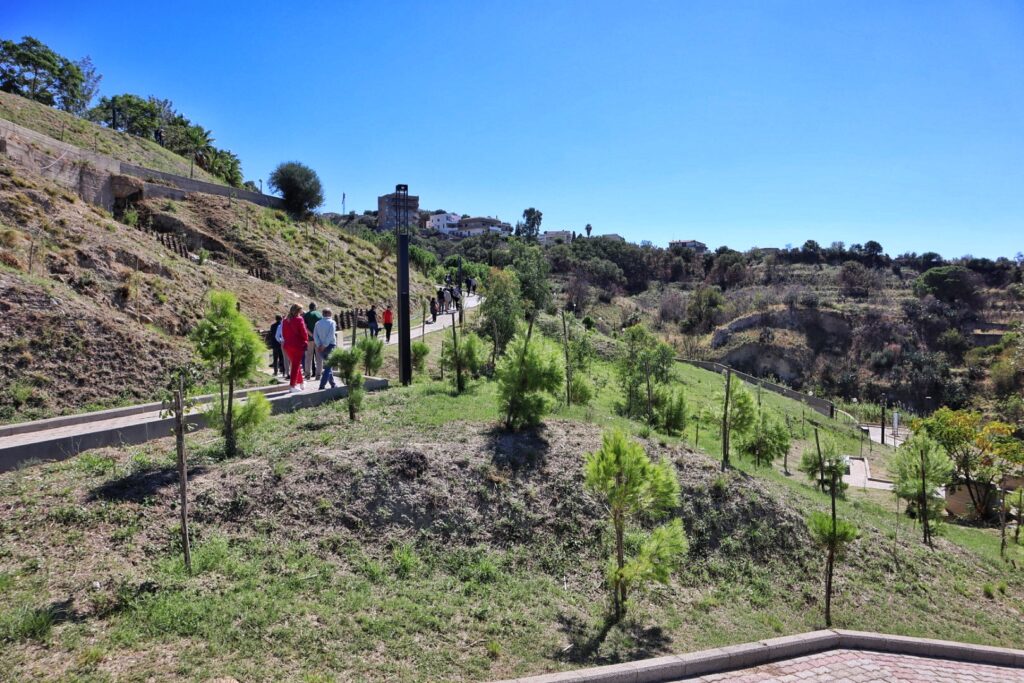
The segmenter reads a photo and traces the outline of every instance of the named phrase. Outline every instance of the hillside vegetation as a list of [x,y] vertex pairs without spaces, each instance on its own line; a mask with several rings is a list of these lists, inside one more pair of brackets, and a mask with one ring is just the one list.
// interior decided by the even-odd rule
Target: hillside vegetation
[[[394,256],[350,234],[327,225],[294,221],[287,214],[235,200],[196,194],[183,201],[146,201],[116,218],[8,159],[0,157],[0,353],[13,361],[0,366],[0,380],[10,389],[0,395],[0,421],[15,421],[152,398],[158,394],[163,373],[193,353],[186,336],[202,314],[206,294],[215,289],[234,291],[246,314],[263,330],[292,303],[306,304],[312,300],[337,310],[379,304],[395,296]],[[428,290],[418,273],[413,279],[416,296]]]
[[161,146],[154,141],[108,128],[71,114],[19,96],[0,91],[0,117],[27,128],[72,145],[136,165],[185,177],[190,177],[190,168],[195,179],[225,185],[223,180],[197,167],[192,168],[189,161]]
[[[696,422],[680,438],[664,436],[618,415],[613,365],[598,359],[590,372],[598,392],[589,407],[561,408],[539,429],[510,434],[499,429],[496,384],[478,379],[460,397],[434,379],[369,396],[360,421],[351,422],[342,403],[276,417],[246,442],[244,458],[224,461],[218,438],[206,432],[190,436],[195,574],[185,573],[177,546],[173,444],[168,439],[133,448],[96,450],[65,462],[0,475],[4,551],[0,556],[0,591],[11,608],[0,623],[0,672],[42,679],[178,680],[231,676],[241,680],[477,680],[503,678],[734,643],[821,627],[821,557],[813,549],[803,520],[808,511],[828,509],[827,498],[798,477],[736,461],[738,468],[722,474],[716,460],[716,416],[700,417],[700,449],[692,445]],[[998,559],[998,536],[986,530],[946,526],[934,552],[921,544],[911,521],[893,514],[889,497],[851,489],[838,511],[861,529],[838,573],[834,609],[837,626],[1019,647],[1024,595],[1022,576]],[[669,584],[638,594],[625,623],[608,624],[603,579],[610,541],[602,508],[582,486],[583,457],[599,447],[603,428],[626,427],[654,458],[669,458],[682,486],[681,505],[671,513],[685,524],[690,547]],[[722,377],[679,365],[671,373],[696,413],[715,403]],[[793,458],[814,440],[802,406],[767,393],[761,400],[792,418]],[[815,415],[821,432],[848,446],[857,443],[850,427]]]

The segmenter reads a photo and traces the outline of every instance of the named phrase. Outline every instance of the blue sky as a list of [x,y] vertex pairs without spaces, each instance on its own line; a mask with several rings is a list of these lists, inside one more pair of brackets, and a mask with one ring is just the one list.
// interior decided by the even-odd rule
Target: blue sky
[[217,144],[239,153],[247,179],[264,179],[278,162],[298,159],[319,171],[327,194],[326,210],[340,211],[343,191],[350,210],[375,209],[377,196],[405,181],[424,207],[515,220],[528,205],[544,211],[543,228],[618,232],[633,241],[691,238],[736,248],[876,239],[891,253],[934,250],[946,255],[1011,256],[1024,249],[1024,2],[718,0],[705,2],[428,2],[240,3],[0,2],[0,37],[34,35],[71,59],[90,54],[103,75],[102,94],[132,92],[169,98],[190,118],[213,130]]

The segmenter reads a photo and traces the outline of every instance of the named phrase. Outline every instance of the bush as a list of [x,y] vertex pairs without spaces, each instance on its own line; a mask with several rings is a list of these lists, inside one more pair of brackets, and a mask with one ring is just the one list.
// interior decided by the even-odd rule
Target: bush
[[570,381],[570,400],[573,405],[588,405],[594,397],[594,389],[591,383],[584,377],[579,374],[573,374]]
[[280,192],[286,209],[295,216],[303,217],[324,203],[323,189],[318,175],[310,168],[298,162],[287,162],[279,165],[271,174],[269,178],[269,186],[272,191]]
[[416,372],[424,373],[426,366],[426,359],[430,350],[427,344],[420,341],[412,343],[411,347],[412,363]]
[[915,295],[922,297],[930,294],[941,301],[948,303],[958,303],[970,305],[977,300],[977,276],[969,270],[961,266],[941,266],[927,270],[915,280],[913,287]]
[[351,377],[347,385],[348,391],[347,400],[347,404],[350,420],[355,421],[358,412],[361,408],[366,392],[364,385],[363,386],[364,379],[361,373],[355,372]]
[[460,338],[455,334],[447,336],[442,340],[441,359],[442,367],[448,369],[457,393],[464,391],[466,374],[478,377],[485,358],[484,344],[478,335],[473,333],[465,334]]
[[358,348],[354,349],[348,349],[336,348],[329,356],[326,363],[334,370],[346,385],[351,385],[352,381],[362,357]]
[[545,413],[549,411],[553,401],[552,395],[560,392],[564,379],[561,355],[551,343],[543,339],[531,339],[517,334],[509,344],[496,369],[500,408],[505,417],[506,429],[517,429],[538,424]]
[[668,434],[677,434],[684,431],[686,424],[686,403],[684,393],[679,390],[669,393],[665,393],[659,402],[660,408],[658,415],[659,427]]
[[356,348],[361,357],[364,373],[367,375],[372,375],[378,371],[383,363],[383,358],[384,342],[378,338],[372,337],[365,337],[357,342]]

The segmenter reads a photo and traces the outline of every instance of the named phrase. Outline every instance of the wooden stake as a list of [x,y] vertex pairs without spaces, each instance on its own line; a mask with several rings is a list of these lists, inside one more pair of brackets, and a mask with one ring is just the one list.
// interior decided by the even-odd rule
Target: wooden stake
[[184,385],[183,378],[179,377],[179,388],[174,393],[174,413],[176,445],[179,476],[179,495],[181,538],[185,565],[188,573],[191,574],[192,570],[188,525],[187,500],[187,466],[184,437],[184,405],[183,401]]
[[563,341],[566,369],[566,406],[571,406],[571,372],[569,348],[565,311],[564,308],[561,312],[563,331]]
[[728,423],[729,413],[731,379],[731,369],[727,368],[726,377],[725,399],[723,408],[722,427],[722,460],[721,469],[723,472],[729,467],[729,425]]

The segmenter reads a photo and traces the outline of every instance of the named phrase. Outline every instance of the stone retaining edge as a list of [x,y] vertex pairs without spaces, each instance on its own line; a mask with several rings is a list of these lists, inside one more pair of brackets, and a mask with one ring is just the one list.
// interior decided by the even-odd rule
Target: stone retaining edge
[[[0,426],[0,437],[43,431],[58,427],[79,425],[142,413],[154,412],[160,410],[163,405],[160,401],[148,403],[53,417],[29,422],[23,422]],[[253,392],[268,394],[287,391],[289,385],[282,383],[274,385],[268,385],[235,391],[237,397],[244,397]],[[195,402],[200,403],[209,403],[216,397],[215,393],[196,397]]]
[[[133,445],[172,435],[173,418],[164,418],[115,428],[62,437],[48,441],[33,442],[0,450],[0,472],[16,469],[21,463],[62,461],[90,449],[112,446]],[[348,396],[348,387],[340,386],[336,388],[301,394],[284,394],[270,398],[272,413],[278,414],[318,405]],[[367,391],[387,389],[389,380],[381,378],[367,378],[363,383]],[[207,427],[203,414],[186,415],[185,422],[193,431]]]
[[493,683],[663,683],[703,675],[753,667],[779,660],[809,655],[836,649],[854,649],[962,661],[978,664],[1018,668],[1024,668],[1024,650],[977,645],[948,641],[856,631],[834,629],[817,631],[677,655],[672,655],[626,663],[499,681]]

